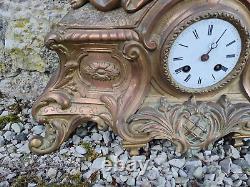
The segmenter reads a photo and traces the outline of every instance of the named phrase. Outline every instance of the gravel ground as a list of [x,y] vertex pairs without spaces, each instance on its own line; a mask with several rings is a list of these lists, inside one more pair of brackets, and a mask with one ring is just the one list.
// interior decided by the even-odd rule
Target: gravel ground
[[[229,144],[230,142],[223,139],[219,141],[212,147],[208,150],[181,155],[175,152],[175,148],[169,141],[154,141],[138,156],[131,157],[121,146],[121,139],[110,131],[97,131],[95,124],[90,123],[86,129],[80,126],[72,137],[61,146],[60,150],[50,155],[38,156],[31,153],[28,148],[28,140],[35,134],[44,135],[44,126],[39,125],[33,121],[30,113],[33,100],[21,99],[2,94],[0,94],[0,164],[0,186],[90,186],[168,186],[250,186],[250,141],[246,139],[245,146],[240,150],[235,148]],[[23,89],[23,93],[30,92],[31,88],[27,84]],[[33,73],[25,74],[27,72],[21,72],[26,76],[36,76]],[[40,91],[43,86],[42,84],[36,88]]]

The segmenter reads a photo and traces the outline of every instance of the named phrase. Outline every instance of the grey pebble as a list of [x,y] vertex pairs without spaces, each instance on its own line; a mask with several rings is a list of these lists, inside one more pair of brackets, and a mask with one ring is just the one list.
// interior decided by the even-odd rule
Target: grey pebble
[[232,185],[233,183],[232,179],[230,178],[226,178],[228,177],[224,178],[224,183],[227,185]]
[[169,162],[168,163],[172,166],[179,168],[182,168],[185,164],[185,158],[181,159],[175,159],[169,160]]
[[241,180],[237,180],[233,182],[233,186],[236,187],[237,187],[241,186],[242,182]]
[[39,135],[42,133],[43,133],[43,132],[45,128],[43,125],[38,125],[34,127],[33,126],[32,130],[34,134]]
[[194,170],[193,175],[194,177],[198,179],[202,179],[204,174],[203,172],[203,168],[202,167],[198,167]]
[[219,164],[221,167],[222,171],[226,173],[227,174],[229,174],[231,169],[231,166],[232,162],[230,158],[227,158],[219,162]]
[[11,128],[15,133],[19,134],[22,130],[23,129],[23,125],[20,123],[21,124],[17,123],[13,123],[11,126]]
[[87,150],[86,152],[86,149],[80,146],[77,146],[75,149],[76,152],[82,155],[86,154]]

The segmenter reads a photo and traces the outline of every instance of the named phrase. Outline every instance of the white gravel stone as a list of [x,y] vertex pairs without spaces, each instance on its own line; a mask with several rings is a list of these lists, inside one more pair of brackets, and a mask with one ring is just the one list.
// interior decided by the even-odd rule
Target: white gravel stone
[[62,155],[63,154],[65,154],[69,151],[66,149],[62,149],[58,152]]
[[102,140],[102,135],[98,133],[93,133],[93,136],[92,134],[91,139],[95,141],[99,141]]
[[163,152],[157,156],[154,160],[154,162],[158,165],[162,165],[165,161],[166,163],[167,156],[168,155],[164,152]]
[[126,183],[127,183],[127,185],[131,186],[135,186],[135,178],[130,177],[130,179],[129,177]]
[[47,172],[47,176],[52,179],[56,178],[57,173],[57,169],[53,168],[50,168]]
[[174,178],[177,178],[178,176],[178,168],[172,167],[171,168],[171,172]]
[[28,183],[28,187],[34,187],[38,185],[35,183]]
[[45,127],[42,125],[38,125],[32,128],[33,133],[38,135],[42,133],[43,133]]
[[158,183],[158,187],[165,187],[166,185],[165,186],[166,182],[166,181],[165,177],[160,177],[162,176],[158,177],[158,181],[157,179]]
[[172,166],[179,168],[182,168],[185,164],[185,158],[181,159],[175,159],[169,160],[169,162],[168,163]]
[[236,180],[239,179],[239,175],[235,173],[236,174],[233,174],[229,177],[234,181]]
[[147,178],[152,181],[157,179],[159,176],[159,171],[155,168],[150,170],[147,172]]
[[207,180],[214,181],[215,177],[215,174],[205,174],[205,175],[204,179]]
[[236,187],[240,187],[242,183],[242,181],[241,180],[237,180],[233,182],[233,186]]
[[223,184],[223,181],[225,177],[225,173],[221,173],[216,177],[215,182],[217,182],[217,184]]
[[187,178],[181,177],[177,177],[179,178],[176,178],[176,184],[178,184],[182,186],[187,186],[187,182],[190,180]]
[[193,176],[198,179],[204,178],[203,177],[204,173],[203,172],[203,168],[201,167],[197,167],[194,171]]
[[162,151],[162,146],[160,145],[156,145],[152,147],[151,150]]
[[230,146],[230,150],[232,158],[237,159],[241,158],[240,157],[240,153],[236,148],[231,145]]
[[4,138],[8,141],[13,140],[11,139],[15,136],[13,136],[13,132],[9,131],[5,132],[3,136],[4,136]]
[[29,154],[30,152],[29,146],[27,141],[26,143],[22,145],[19,149],[16,150],[20,153],[22,153]]
[[10,125],[12,124],[8,123],[4,126],[3,130],[8,131],[10,130]]
[[187,162],[186,160],[185,167],[197,167],[202,166],[202,162],[199,160],[191,160],[193,161],[188,160]]
[[4,137],[1,135],[0,136],[0,147],[4,145],[5,143]]
[[139,156],[135,156],[131,157],[131,159],[139,162],[145,162],[146,160],[146,156],[145,155],[141,155]]
[[100,146],[100,149],[103,155],[107,155],[109,153],[109,149],[106,147],[102,146],[101,148]]
[[2,117],[10,115],[9,114],[9,112],[7,111],[3,111],[0,116]]
[[179,172],[178,172],[180,177],[182,177],[187,178],[188,176],[186,172],[181,169],[180,168]]
[[119,176],[119,177],[122,182],[126,182],[128,180],[128,176],[122,175]]
[[241,180],[245,180],[244,181],[248,179],[249,178],[249,174],[248,176],[244,173],[240,173],[242,174],[237,174],[239,175],[239,179]]
[[22,124],[14,123],[11,125],[11,127],[14,132],[19,134],[22,130],[23,128]]
[[0,153],[0,159],[4,158],[6,155],[7,157],[7,155]]
[[232,163],[231,166],[231,172],[234,173],[242,173],[242,168],[241,167],[237,165]]
[[246,154],[244,157],[245,159],[248,163],[250,166],[250,154]]
[[211,155],[211,151],[207,150],[204,152],[205,157],[206,156],[210,156]]
[[104,131],[106,132],[102,132],[102,136],[105,144],[107,145],[110,141],[110,132],[108,131]]
[[224,178],[224,182],[227,186],[228,185],[232,186],[233,182],[231,178],[226,178],[228,177]]
[[231,173],[230,172],[231,167],[232,163],[231,159],[229,158],[227,158],[225,159],[221,161],[220,161],[219,165],[221,166],[222,171],[223,171],[227,174]]
[[9,181],[2,181],[1,183],[0,181],[0,186],[3,187],[9,187],[10,186],[8,182]]
[[105,163],[106,159],[105,157],[101,157],[99,158],[98,158],[94,160],[92,165],[91,166],[89,171],[83,175],[85,177],[83,178],[88,178],[95,172],[104,168]]
[[80,143],[81,139],[79,136],[75,135],[73,135],[72,140],[74,145],[78,145]]
[[247,185],[250,186],[250,177],[247,181]]
[[121,155],[124,151],[124,149],[120,146],[118,146],[120,145],[116,146],[113,148],[115,156],[116,155],[117,156]]
[[87,150],[86,152],[86,149],[80,146],[77,146],[75,149],[76,152],[82,155],[86,154]]

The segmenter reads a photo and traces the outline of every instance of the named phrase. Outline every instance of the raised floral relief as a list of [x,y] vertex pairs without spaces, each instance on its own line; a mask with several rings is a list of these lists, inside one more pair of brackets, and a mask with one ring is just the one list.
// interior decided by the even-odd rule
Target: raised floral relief
[[118,76],[119,78],[120,72],[120,67],[115,64],[114,64],[110,62],[106,62],[102,61],[104,62],[96,62],[89,64],[86,65],[82,67],[81,71],[83,75],[86,75],[90,77],[95,80],[104,81],[110,81],[115,80]]
[[88,2],[92,4],[96,8],[99,10],[104,11],[110,11],[116,8],[123,7],[125,11],[130,12],[134,12],[140,9],[146,4],[152,0],[70,0],[70,5],[71,3],[72,8],[76,9],[79,8]]
[[210,144],[222,137],[232,132],[239,132],[241,131],[248,135],[250,134],[249,122],[250,116],[250,104],[246,103],[242,103],[232,104],[224,94],[217,102],[208,102],[196,101],[194,97],[182,104],[171,105],[171,104],[167,102],[166,98],[161,98],[159,108],[147,107],[142,108],[135,114],[130,117],[129,121],[131,128],[135,130],[139,134],[145,133],[153,139],[168,139],[177,145],[177,150],[180,152],[185,152],[189,149],[200,149],[205,148]]

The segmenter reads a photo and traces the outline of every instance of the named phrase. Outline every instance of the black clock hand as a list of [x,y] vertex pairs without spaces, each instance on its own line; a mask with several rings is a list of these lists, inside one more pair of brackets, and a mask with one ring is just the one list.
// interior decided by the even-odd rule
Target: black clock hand
[[226,28],[225,30],[220,37],[216,42],[217,45],[218,43],[223,36],[227,30]]
[[221,36],[219,38],[216,42],[217,43],[212,43],[210,48],[208,52],[207,53],[202,55],[201,57],[201,61],[203,61],[204,62],[209,60],[209,53],[214,49],[218,47],[218,44],[221,39],[225,33],[226,33],[227,29],[225,29]]
[[208,61],[209,57],[209,53],[214,49],[218,47],[218,44],[216,43],[212,43],[210,48],[208,52],[207,53],[202,55],[201,57],[201,61],[206,62],[204,61]]

